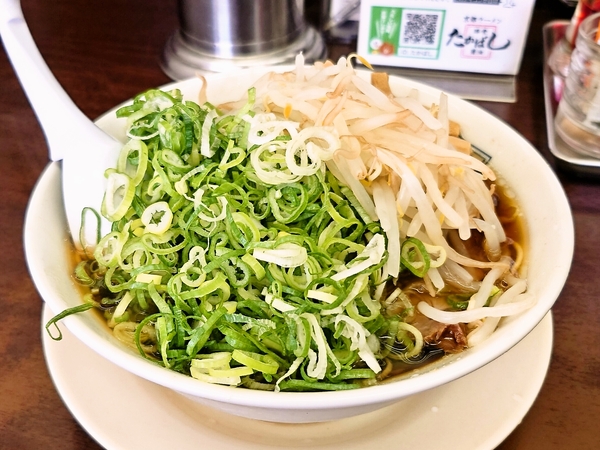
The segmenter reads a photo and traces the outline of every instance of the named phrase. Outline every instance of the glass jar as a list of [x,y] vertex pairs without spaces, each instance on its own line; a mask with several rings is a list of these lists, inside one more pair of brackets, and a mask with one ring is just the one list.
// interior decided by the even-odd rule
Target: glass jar
[[600,36],[599,24],[600,20],[600,13],[595,13],[584,20],[579,27],[575,47],[571,55],[569,69],[562,97],[560,101],[555,121],[555,128],[557,133],[567,144],[580,153],[591,156],[600,157],[600,46],[599,42]]
[[600,12],[600,0],[583,0],[577,1],[561,0],[568,5],[576,7],[569,24],[566,28],[564,37],[553,48],[548,60],[548,64],[551,69],[559,80],[562,85],[568,74],[571,54],[573,50],[579,27],[583,20],[595,12]]

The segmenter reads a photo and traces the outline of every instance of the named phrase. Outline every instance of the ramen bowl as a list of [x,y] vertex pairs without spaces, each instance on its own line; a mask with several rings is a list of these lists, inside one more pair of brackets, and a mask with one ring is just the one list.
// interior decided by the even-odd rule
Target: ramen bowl
[[[503,319],[497,329],[487,340],[457,355],[443,358],[390,382],[348,391],[324,392],[270,392],[210,384],[164,368],[147,360],[118,341],[97,314],[86,312],[67,317],[59,323],[91,349],[114,364],[138,376],[181,394],[200,403],[235,415],[266,421],[296,423],[329,421],[362,414],[378,409],[418,393],[449,383],[482,367],[508,351],[526,336],[541,321],[557,299],[567,278],[573,254],[574,238],[572,215],[563,189],[548,164],[526,140],[506,124],[471,103],[449,96],[449,117],[461,124],[463,136],[486,154],[509,195],[514,198],[522,213],[526,237],[526,263],[528,290],[538,299],[535,305],[520,315]],[[50,163],[40,178],[32,194],[26,216],[24,235],[26,256],[31,276],[42,298],[53,312],[57,313],[82,303],[82,291],[72,278],[73,264],[72,251],[62,203],[60,163]],[[243,94],[249,85],[268,69],[250,69],[244,73],[212,75],[208,77],[208,100],[217,103],[235,100]],[[417,88],[421,104],[438,102],[440,91],[402,78],[389,77],[391,88],[398,96]],[[97,119],[98,126],[119,139],[124,139],[125,125],[112,111]],[[167,86],[179,88],[187,98],[196,100],[201,81],[192,79]],[[368,77],[367,73],[359,72],[361,76]]]

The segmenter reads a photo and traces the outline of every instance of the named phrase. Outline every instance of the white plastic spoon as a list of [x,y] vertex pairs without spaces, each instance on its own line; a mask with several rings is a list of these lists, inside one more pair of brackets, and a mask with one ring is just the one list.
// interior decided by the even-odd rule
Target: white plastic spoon
[[[79,236],[83,211],[86,206],[100,212],[106,185],[104,174],[106,168],[115,167],[122,144],[101,130],[79,110],[49,70],[34,42],[23,16],[19,0],[0,0],[0,33],[6,51],[23,88],[44,132],[49,149],[49,156],[52,161],[62,160],[62,174],[64,203],[67,220],[74,243],[77,247],[81,247]],[[87,227],[85,241],[94,245],[95,241],[96,226]],[[102,236],[110,231],[110,223],[103,217],[101,228]]]

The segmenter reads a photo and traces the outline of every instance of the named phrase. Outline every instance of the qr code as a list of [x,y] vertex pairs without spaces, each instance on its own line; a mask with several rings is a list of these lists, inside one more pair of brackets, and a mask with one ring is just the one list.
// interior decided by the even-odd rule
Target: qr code
[[369,32],[369,50],[371,54],[378,55],[383,57],[393,55],[401,57],[413,58],[438,59],[439,51],[441,44],[441,36],[445,15],[445,10],[438,10],[414,8],[386,7],[374,6],[371,10],[371,18]]
[[440,22],[438,14],[406,13],[405,18],[406,22],[404,24],[402,38],[403,43],[409,45],[434,45],[436,42],[438,23]]

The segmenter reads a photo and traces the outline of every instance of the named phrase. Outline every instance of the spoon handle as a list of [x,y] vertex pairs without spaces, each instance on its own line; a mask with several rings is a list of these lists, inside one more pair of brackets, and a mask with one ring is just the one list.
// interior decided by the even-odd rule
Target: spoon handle
[[50,159],[54,161],[63,159],[70,151],[74,151],[81,147],[81,143],[93,139],[97,139],[101,142],[112,139],[99,129],[82,113],[57,81],[46,64],[35,43],[24,19],[19,0],[0,0],[0,34],[7,54],[48,141]]

